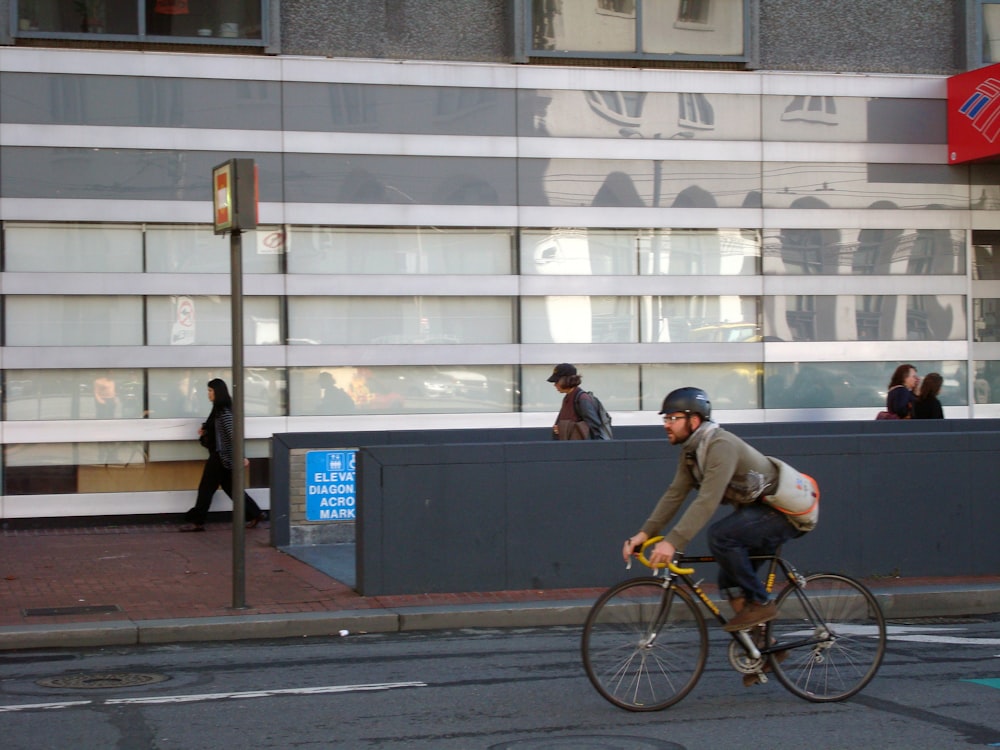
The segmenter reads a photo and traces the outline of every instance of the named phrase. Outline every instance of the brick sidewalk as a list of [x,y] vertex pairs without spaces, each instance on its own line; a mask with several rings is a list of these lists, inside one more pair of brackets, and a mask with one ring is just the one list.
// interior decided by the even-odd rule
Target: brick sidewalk
[[[233,581],[232,528],[229,523],[208,523],[206,533],[180,534],[174,525],[162,524],[12,531],[0,531],[0,626],[37,625],[147,620],[382,609],[427,605],[516,603],[596,598],[598,590],[522,591],[377,597],[362,597],[346,585],[269,545],[269,531],[263,527],[247,531],[245,546],[246,609],[233,610]],[[40,614],[31,610],[60,609],[60,614]],[[87,612],[85,608],[106,608]]]

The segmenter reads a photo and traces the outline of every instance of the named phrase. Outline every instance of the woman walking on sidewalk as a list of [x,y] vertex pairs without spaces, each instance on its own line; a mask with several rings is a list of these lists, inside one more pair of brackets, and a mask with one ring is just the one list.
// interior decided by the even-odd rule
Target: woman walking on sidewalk
[[[232,400],[225,382],[218,378],[208,381],[208,399],[213,405],[210,414],[199,430],[199,442],[210,451],[199,485],[195,505],[185,513],[185,523],[180,528],[180,532],[200,532],[205,530],[204,525],[215,491],[220,487],[232,499],[232,474],[233,426]],[[250,496],[244,492],[245,515],[247,528],[255,528],[265,514]],[[244,459],[245,466],[250,463]]]

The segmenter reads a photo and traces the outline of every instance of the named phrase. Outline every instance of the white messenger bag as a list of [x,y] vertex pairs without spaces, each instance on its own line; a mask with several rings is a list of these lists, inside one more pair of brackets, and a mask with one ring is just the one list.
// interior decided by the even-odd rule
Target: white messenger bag
[[791,523],[801,531],[811,531],[818,522],[820,493],[817,482],[810,476],[798,471],[793,467],[776,458],[767,456],[779,470],[778,486],[774,494],[762,496],[762,501],[786,515]]

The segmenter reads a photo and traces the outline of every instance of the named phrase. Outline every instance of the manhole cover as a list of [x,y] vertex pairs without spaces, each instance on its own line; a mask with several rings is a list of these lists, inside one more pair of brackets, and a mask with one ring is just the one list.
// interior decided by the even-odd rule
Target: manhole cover
[[170,678],[166,675],[155,673],[93,673],[60,676],[40,679],[35,683],[43,687],[56,688],[83,688],[88,689],[111,688],[133,687],[163,682]]

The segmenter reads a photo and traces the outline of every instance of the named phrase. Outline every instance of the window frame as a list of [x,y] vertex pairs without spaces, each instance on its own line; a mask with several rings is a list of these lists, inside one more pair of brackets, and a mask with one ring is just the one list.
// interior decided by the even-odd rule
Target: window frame
[[668,54],[643,52],[640,48],[643,37],[643,0],[636,0],[635,19],[635,30],[636,50],[631,52],[613,51],[609,52],[578,50],[574,51],[536,49],[534,45],[533,24],[533,4],[542,0],[515,0],[514,5],[515,40],[516,48],[515,61],[528,64],[533,58],[579,59],[636,60],[645,61],[734,63],[752,67],[756,58],[755,52],[756,20],[758,14],[759,0],[741,0],[743,7],[743,53],[738,55],[700,54]]
[[145,33],[146,23],[146,0],[133,0],[137,7],[137,24],[140,30],[138,34],[98,33],[78,31],[58,31],[22,30],[19,26],[19,5],[25,0],[10,0],[9,21],[9,33],[12,40],[24,39],[69,40],[99,42],[134,42],[139,43],[195,45],[219,47],[224,46],[245,48],[250,47],[266,48],[270,46],[272,15],[272,0],[252,0],[260,5],[261,31],[261,39],[239,38],[232,38],[215,35],[209,37],[195,36],[154,35]]

